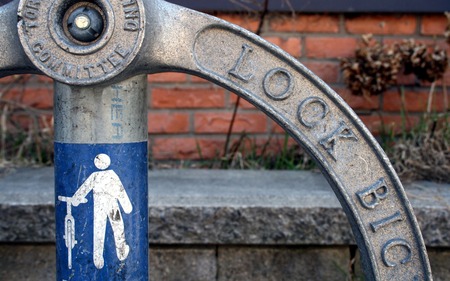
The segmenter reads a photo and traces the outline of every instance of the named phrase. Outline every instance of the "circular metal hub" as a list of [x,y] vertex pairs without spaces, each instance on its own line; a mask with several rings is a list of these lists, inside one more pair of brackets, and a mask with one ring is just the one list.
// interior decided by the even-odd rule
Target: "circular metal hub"
[[70,85],[90,85],[107,81],[122,72],[133,60],[141,47],[144,37],[145,17],[144,6],[142,0],[117,1],[101,0],[88,1],[70,0],[53,0],[49,1],[33,0],[20,0],[18,14],[19,18],[18,29],[21,42],[28,57],[43,73],[56,80]]

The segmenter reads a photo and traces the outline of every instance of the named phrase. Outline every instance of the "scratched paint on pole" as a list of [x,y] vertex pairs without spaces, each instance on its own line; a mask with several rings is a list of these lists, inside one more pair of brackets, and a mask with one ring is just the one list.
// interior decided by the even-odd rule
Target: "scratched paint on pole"
[[148,280],[148,238],[147,154],[147,142],[121,144],[73,144],[55,143],[56,217],[57,255],[61,258],[57,270],[58,281],[71,280]]

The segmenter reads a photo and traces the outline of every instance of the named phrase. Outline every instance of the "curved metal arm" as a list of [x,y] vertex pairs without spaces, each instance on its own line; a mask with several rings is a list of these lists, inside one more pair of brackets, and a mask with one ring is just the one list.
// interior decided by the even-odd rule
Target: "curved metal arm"
[[146,38],[134,71],[145,72],[180,71],[203,77],[236,93],[259,108],[279,124],[316,159],[342,205],[352,225],[354,234],[361,252],[367,280],[432,280],[425,247],[414,215],[401,184],[386,155],[354,112],[333,90],[296,60],[278,48],[250,32],[219,19],[161,1],[153,1],[148,10]]
[[17,13],[19,1],[17,0],[0,7],[0,33],[3,37],[0,41],[0,77],[14,74],[31,73],[39,73],[36,68],[31,62],[25,54],[19,40],[17,29]]

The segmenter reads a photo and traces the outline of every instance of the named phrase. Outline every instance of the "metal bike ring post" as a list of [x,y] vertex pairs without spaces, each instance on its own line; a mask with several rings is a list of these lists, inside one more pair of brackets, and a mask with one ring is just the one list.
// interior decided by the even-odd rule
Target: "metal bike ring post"
[[[75,254],[71,269],[65,264],[68,249],[63,238],[65,221],[71,221],[65,202],[57,201],[57,246],[64,250],[59,256],[58,281],[71,275],[72,280],[82,280],[83,276],[98,276],[91,280],[104,280],[105,276],[116,276],[117,280],[126,280],[126,272],[134,270],[132,264],[146,265],[147,242],[141,237],[136,245],[127,242],[133,237],[131,222],[136,223],[141,232],[147,222],[145,207],[146,193],[146,152],[144,148],[146,141],[145,76],[137,75],[173,71],[182,72],[202,77],[236,93],[257,107],[281,126],[315,159],[337,196],[349,220],[361,254],[362,263],[367,280],[432,280],[426,249],[414,214],[401,184],[386,155],[354,112],[333,90],[296,60],[277,47],[239,27],[210,16],[159,0],[93,1],[100,9],[105,21],[105,29],[88,44],[73,41],[60,27],[66,12],[80,1],[62,1],[20,0],[4,6],[0,9],[0,25],[5,39],[0,44],[0,76],[18,73],[34,73],[45,74],[57,81],[55,91],[55,104],[57,196],[73,197],[71,214],[76,222],[74,239],[78,242],[72,249]],[[105,180],[106,171],[119,188],[106,199],[102,190]],[[102,203],[109,212],[101,210],[102,220],[91,213],[96,201]],[[148,276],[136,270],[132,280],[147,280]],[[95,254],[104,253],[106,258],[103,265]],[[50,10],[60,11],[55,20],[48,14]],[[112,225],[102,234],[106,219]],[[143,259],[135,259],[134,252],[143,253]],[[93,229],[92,220],[97,221],[98,228]],[[79,259],[75,256],[81,253],[86,256]],[[98,231],[97,236],[88,231]],[[62,194],[58,186],[64,186]]]

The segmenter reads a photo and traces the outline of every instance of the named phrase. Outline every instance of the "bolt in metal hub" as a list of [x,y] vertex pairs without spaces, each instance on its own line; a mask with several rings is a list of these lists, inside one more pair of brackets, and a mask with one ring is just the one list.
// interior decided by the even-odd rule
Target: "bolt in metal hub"
[[76,27],[79,29],[85,30],[91,26],[90,18],[87,16],[83,14],[80,15],[76,17],[74,22]]
[[72,11],[69,10],[69,15],[67,19],[67,29],[70,35],[69,37],[72,37],[76,40],[84,43],[88,43],[93,42],[100,37],[103,31],[104,27],[104,20],[101,14],[95,7],[91,6],[82,6],[77,8]]

